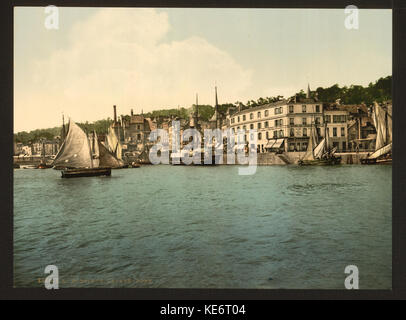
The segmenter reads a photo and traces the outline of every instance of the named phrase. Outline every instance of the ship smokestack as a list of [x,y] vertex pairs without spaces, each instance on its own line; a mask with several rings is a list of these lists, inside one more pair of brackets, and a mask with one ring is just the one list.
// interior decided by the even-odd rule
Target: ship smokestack
[[117,118],[116,105],[113,106],[114,114],[114,123],[118,122],[117,121]]

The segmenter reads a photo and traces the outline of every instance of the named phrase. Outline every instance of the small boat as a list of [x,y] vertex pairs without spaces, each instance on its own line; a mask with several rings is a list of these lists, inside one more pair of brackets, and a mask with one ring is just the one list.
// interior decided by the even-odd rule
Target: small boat
[[25,169],[35,169],[38,167],[35,165],[21,165],[20,168]]
[[386,110],[382,107],[375,101],[372,111],[372,117],[377,133],[376,141],[375,146],[375,151],[365,159],[361,159],[361,164],[371,165],[372,164],[392,164],[392,115],[391,110],[388,106]]
[[139,168],[140,166],[140,165],[134,162],[133,162],[129,164],[128,167],[129,168]]
[[318,145],[314,148],[313,147],[317,140],[315,131],[311,126],[311,134],[309,138],[309,142],[307,151],[303,158],[298,161],[298,164],[302,166],[313,165],[321,166],[328,165],[337,165],[341,163],[341,157],[337,157],[334,155],[336,148],[329,150],[328,134],[325,129],[325,135]]
[[77,124],[70,120],[67,135],[60,149],[53,162],[53,166],[61,171],[62,178],[84,177],[103,176],[111,176],[111,167],[109,166],[100,165],[99,152],[99,148],[100,144],[98,142],[97,135],[94,133],[92,137],[88,137],[86,134]]
[[42,162],[35,168],[38,169],[46,169],[54,167],[51,165],[47,165],[49,164],[43,163]]

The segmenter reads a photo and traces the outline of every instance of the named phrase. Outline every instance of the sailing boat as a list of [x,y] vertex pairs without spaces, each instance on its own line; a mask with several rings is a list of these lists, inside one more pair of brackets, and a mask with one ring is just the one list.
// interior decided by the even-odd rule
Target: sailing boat
[[[302,159],[298,161],[298,165],[333,165],[340,164],[341,160],[341,157],[337,157],[334,155],[336,148],[330,150],[329,145],[328,134],[326,128],[326,122],[324,128],[324,138],[317,144],[317,137],[315,131],[311,125],[311,130],[308,147],[306,153]],[[312,147],[316,144],[316,148]]]
[[116,134],[114,129],[111,125],[108,130],[108,133],[106,137],[105,145],[99,142],[99,149],[102,154],[101,157],[103,158],[102,162],[103,161],[114,169],[127,168],[129,164],[125,164],[122,158],[122,146],[119,139]]
[[374,125],[376,129],[377,134],[376,138],[375,151],[365,159],[360,160],[362,164],[381,164],[392,163],[392,113],[391,107],[387,107],[386,111],[376,102],[374,102],[372,114]]
[[91,140],[82,129],[74,122],[70,119],[67,135],[60,149],[53,162],[54,169],[62,170],[62,178],[95,176],[105,175],[110,176],[111,174],[111,167],[106,167],[100,166],[97,151],[99,146],[97,142],[97,136],[94,134]]

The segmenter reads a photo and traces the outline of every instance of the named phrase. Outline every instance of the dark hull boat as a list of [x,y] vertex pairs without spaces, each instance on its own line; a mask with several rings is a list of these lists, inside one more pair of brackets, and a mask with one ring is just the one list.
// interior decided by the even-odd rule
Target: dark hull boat
[[95,133],[89,138],[84,131],[72,121],[70,121],[68,131],[64,141],[59,151],[54,160],[53,164],[55,169],[61,170],[61,174],[62,178],[86,177],[101,176],[111,176],[111,167],[102,163],[100,158],[99,143]]
[[111,168],[108,168],[98,167],[96,168],[82,168],[66,169],[62,171],[61,170],[62,178],[87,177],[98,176],[110,176],[111,174]]
[[303,166],[310,165],[316,165],[320,166],[329,165],[337,165],[341,163],[341,157],[336,157],[332,158],[324,159],[306,160],[300,160],[298,163],[298,164]]

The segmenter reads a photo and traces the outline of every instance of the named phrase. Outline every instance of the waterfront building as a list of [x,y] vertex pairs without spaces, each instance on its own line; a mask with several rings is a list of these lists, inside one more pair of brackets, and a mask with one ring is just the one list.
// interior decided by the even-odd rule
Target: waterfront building
[[342,152],[347,151],[348,147],[348,119],[349,113],[347,110],[333,106],[326,106],[324,109],[324,120],[326,124],[326,133],[329,137],[329,144],[328,149],[336,148],[337,151]]
[[324,136],[323,104],[315,97],[311,97],[309,88],[306,97],[295,96],[289,99],[283,99],[279,101],[239,111],[228,115],[228,120],[229,126],[235,133],[239,129],[244,129],[247,131],[244,138],[247,144],[248,129],[257,129],[257,152],[261,153],[265,152],[304,151],[307,149],[308,142],[312,129],[316,132],[319,138]]

